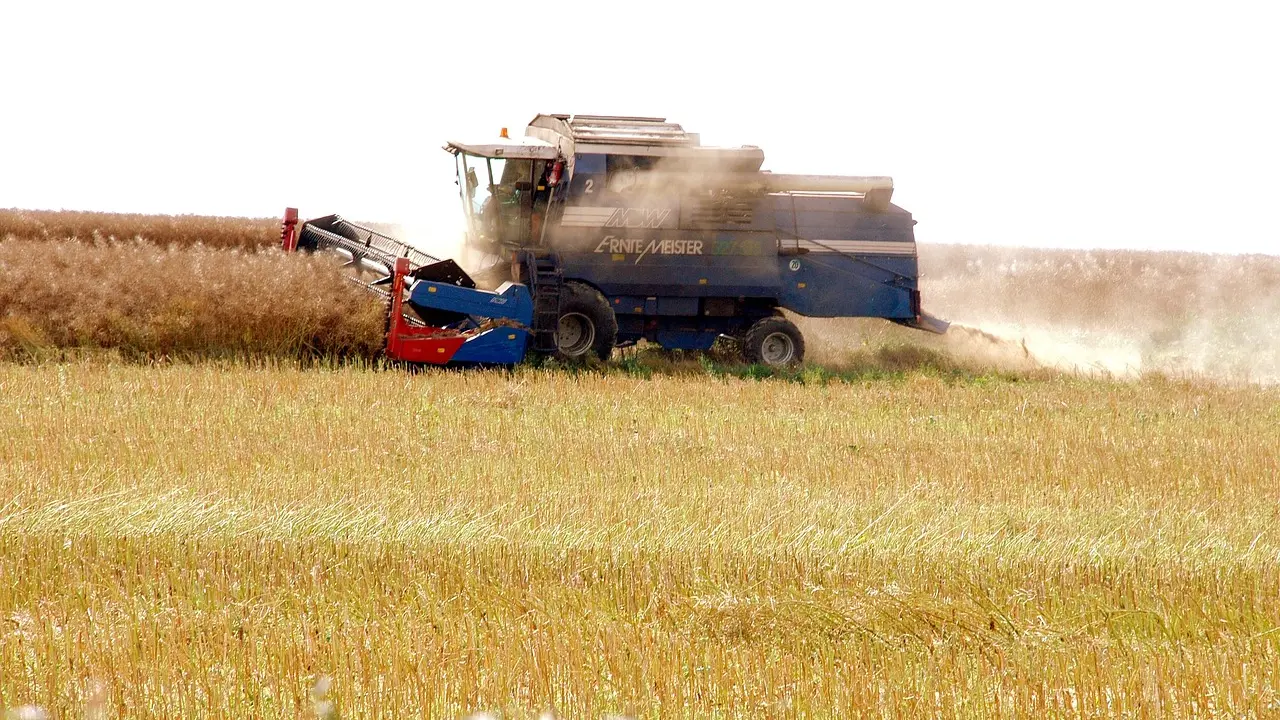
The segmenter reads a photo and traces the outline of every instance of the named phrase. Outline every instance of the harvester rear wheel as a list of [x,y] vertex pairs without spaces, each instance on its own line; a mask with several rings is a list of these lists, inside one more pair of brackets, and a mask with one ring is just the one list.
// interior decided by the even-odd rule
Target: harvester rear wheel
[[782,367],[802,363],[805,351],[805,343],[801,332],[791,321],[783,317],[774,316],[761,319],[751,326],[741,340],[742,353],[748,362],[773,367]]
[[601,360],[608,360],[616,342],[618,331],[617,320],[605,297],[596,289],[583,283],[569,281],[564,284],[556,339],[558,348],[557,357],[564,361],[581,362],[593,354]]

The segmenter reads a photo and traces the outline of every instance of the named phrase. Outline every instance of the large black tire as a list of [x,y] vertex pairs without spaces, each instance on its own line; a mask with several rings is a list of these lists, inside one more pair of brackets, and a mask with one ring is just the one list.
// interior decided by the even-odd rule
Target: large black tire
[[569,362],[581,362],[593,355],[603,361],[608,360],[616,343],[618,332],[617,318],[606,299],[597,289],[583,283],[571,281],[564,283],[557,334],[557,359]]
[[784,317],[773,316],[761,319],[751,326],[741,340],[741,348],[746,362],[774,367],[783,367],[803,363],[805,348],[804,339],[799,329],[789,320]]

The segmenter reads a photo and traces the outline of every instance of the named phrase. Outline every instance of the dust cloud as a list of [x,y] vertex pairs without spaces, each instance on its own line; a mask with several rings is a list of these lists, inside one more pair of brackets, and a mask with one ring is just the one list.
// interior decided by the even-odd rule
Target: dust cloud
[[1058,250],[950,245],[925,245],[920,248],[922,294],[928,311],[957,323],[946,342],[962,351],[988,352],[1007,360],[1021,356],[1044,366],[1119,376],[1157,372],[1178,376],[1206,376],[1220,380],[1266,383],[1280,383],[1280,256],[1206,254],[1116,250]]
[[[440,212],[436,217],[415,216],[410,219],[396,222],[364,222],[360,223],[441,260],[452,259],[461,262],[465,252],[465,246],[461,219]],[[456,214],[461,215],[460,208]]]

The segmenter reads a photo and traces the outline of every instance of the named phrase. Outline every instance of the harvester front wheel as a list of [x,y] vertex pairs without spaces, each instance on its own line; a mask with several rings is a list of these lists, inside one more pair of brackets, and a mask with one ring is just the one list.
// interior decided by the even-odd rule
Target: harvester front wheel
[[801,331],[792,322],[784,317],[773,316],[761,319],[751,326],[741,340],[741,346],[744,357],[749,363],[777,367],[801,364],[806,349]]
[[573,362],[581,362],[593,354],[603,361],[608,360],[616,342],[618,331],[617,320],[605,297],[595,288],[579,282],[566,282],[564,286],[556,337],[558,359]]

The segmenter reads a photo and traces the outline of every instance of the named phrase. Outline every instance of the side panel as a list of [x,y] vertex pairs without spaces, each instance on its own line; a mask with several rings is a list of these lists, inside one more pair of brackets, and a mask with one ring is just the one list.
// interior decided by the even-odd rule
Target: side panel
[[566,279],[578,278],[599,287],[606,295],[693,297],[776,297],[778,290],[777,252],[778,241],[767,195],[755,198],[729,223],[714,225],[705,222],[705,200],[665,188],[646,187],[635,173],[617,172],[609,176],[610,159],[603,155],[582,154],[575,157],[573,177],[564,195],[561,211],[548,230],[548,245],[559,253]]
[[917,287],[914,278],[897,280],[915,272],[915,258],[873,257],[852,257],[835,253],[807,253],[788,258],[779,258],[779,268],[784,277],[779,305],[802,315],[812,317],[874,317],[892,319],[914,318],[910,292]]
[[569,204],[578,204],[582,198],[590,199],[590,197],[604,190],[606,183],[606,156],[593,154],[576,155],[572,163],[572,174],[567,193],[567,200]]
[[772,196],[774,220],[783,250],[808,250],[816,252],[843,252],[857,255],[915,257],[914,221],[909,212],[891,204],[883,213],[865,209],[862,198],[831,194],[799,193],[780,193]]
[[[732,239],[709,237],[703,240],[689,240],[701,254],[674,255],[661,252],[662,245],[677,241],[669,237],[644,241],[657,244],[658,252],[646,253],[644,247],[635,253],[610,253],[607,246],[597,251],[602,241],[588,237],[588,248],[560,249],[565,277],[581,279],[599,287],[606,295],[670,296],[675,297],[776,297],[778,290],[777,242],[770,236]],[[740,254],[745,248],[753,254]]]
[[[714,331],[739,328],[748,313],[777,304],[803,315],[822,317],[862,316],[901,319],[914,318],[913,297],[918,275],[913,218],[894,204],[881,211],[867,207],[861,197],[846,193],[781,192],[756,194],[647,186],[626,168],[627,159],[579,154],[557,216],[548,228],[548,244],[560,254],[565,279],[579,279],[599,287],[619,316],[620,333],[625,339],[641,335],[678,347],[702,346]],[[709,312],[701,303],[712,297],[728,303],[730,316]]]
[[474,317],[510,320],[526,326],[532,322],[533,304],[527,286],[506,282],[495,291],[472,289],[450,284],[423,280],[415,282],[409,292],[411,306],[454,312]]
[[891,204],[883,213],[867,210],[860,198],[841,195],[806,193],[781,193],[774,195],[774,217],[779,229],[781,252],[778,264],[781,277],[780,305],[803,315],[817,317],[877,317],[893,319],[913,318],[911,291],[917,288],[918,269],[913,220],[909,212]]
[[450,361],[459,362],[505,364],[519,363],[523,358],[529,339],[529,333],[522,328],[506,327],[495,327],[470,337],[458,348]]

